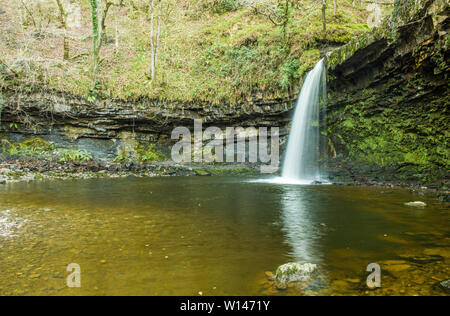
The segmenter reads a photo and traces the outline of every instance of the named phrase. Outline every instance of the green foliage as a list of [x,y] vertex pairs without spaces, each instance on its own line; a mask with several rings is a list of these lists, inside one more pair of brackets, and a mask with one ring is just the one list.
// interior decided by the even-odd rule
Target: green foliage
[[7,155],[29,156],[44,155],[53,153],[55,150],[55,145],[47,141],[37,137],[33,138],[27,139],[22,142],[15,144],[6,139],[1,139],[2,152]]
[[62,157],[58,160],[61,162],[84,162],[90,161],[94,160],[92,154],[85,150],[66,149],[61,151]]
[[280,68],[281,77],[280,82],[280,88],[286,90],[293,85],[294,81],[298,81],[300,77],[299,71],[300,69],[300,61],[296,58],[289,56],[286,61]]
[[18,124],[13,122],[9,124],[9,129],[15,131],[19,130],[18,129]]
[[150,162],[163,160],[165,157],[165,155],[161,153],[156,150],[156,144],[151,144],[143,145],[141,144],[136,147],[136,151],[138,158],[139,162]]
[[48,159],[48,158],[52,159],[54,157],[60,157],[59,162],[72,162],[91,161],[93,158],[91,154],[85,150],[63,149],[56,148],[54,144],[39,137],[33,137],[35,138],[30,138],[18,143],[11,142],[5,138],[1,139],[1,147],[3,154],[14,156],[29,157],[35,157]]
[[27,139],[26,140],[20,143],[19,144],[19,145],[21,149],[24,153],[39,154],[52,153],[55,149],[55,148],[54,144],[41,138],[37,137],[33,138]]
[[14,144],[10,142],[6,139],[1,139],[2,152],[8,155],[17,155],[19,152],[17,148]]
[[114,162],[117,163],[121,163],[126,161],[127,159],[127,154],[125,152],[121,152],[118,156],[115,157]]

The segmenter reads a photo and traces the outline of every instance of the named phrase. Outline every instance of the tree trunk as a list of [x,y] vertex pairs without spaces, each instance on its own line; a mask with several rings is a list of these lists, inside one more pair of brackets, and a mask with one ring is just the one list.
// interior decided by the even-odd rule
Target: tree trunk
[[99,56],[99,53],[101,41],[100,42],[99,25],[99,17],[98,10],[99,12],[98,0],[90,0],[91,8],[92,31],[93,41],[93,91],[96,87],[98,82]]
[[337,7],[336,0],[333,0],[333,15],[336,16],[337,12]]
[[107,42],[106,25],[106,19],[110,8],[113,4],[113,2],[106,1],[105,7],[102,14],[100,28],[101,43],[105,43]]
[[115,54],[117,54],[119,50],[120,43],[119,42],[119,33],[117,21],[117,17],[116,19],[115,24]]
[[62,4],[61,0],[56,0],[59,9],[60,15],[60,19],[61,25],[64,31],[63,40],[63,60],[69,60],[69,49],[70,49],[67,37],[67,32],[68,28],[67,23],[67,13],[64,8]]
[[327,0],[322,0],[322,10],[323,28],[324,37],[325,41],[327,37],[326,17]]
[[155,76],[155,50],[154,31],[154,15],[155,11],[154,4],[154,0],[152,0],[151,3],[151,7],[150,26],[150,34],[151,54],[151,79],[153,80]]
[[26,5],[23,0],[21,0],[22,6],[24,7],[25,11],[30,17],[32,21],[34,27],[37,28],[38,28],[36,21],[34,18],[33,14]]
[[159,49],[160,39],[161,21],[161,12],[160,8],[158,8],[157,25],[156,41],[155,46],[155,75],[158,62]]
[[[150,22],[150,34],[151,56],[151,78],[152,82],[155,79],[158,61],[158,53],[160,40],[161,26],[161,2],[157,0],[158,1],[156,5],[154,0],[151,1]],[[156,28],[155,25],[155,17],[156,19]],[[156,18],[155,16],[156,13]]]

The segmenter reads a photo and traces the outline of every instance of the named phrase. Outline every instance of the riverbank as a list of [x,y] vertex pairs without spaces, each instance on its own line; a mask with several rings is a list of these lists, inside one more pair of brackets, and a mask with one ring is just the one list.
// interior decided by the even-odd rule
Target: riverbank
[[[184,176],[256,176],[260,174],[259,166],[246,164],[214,165],[187,165],[175,164],[170,161],[147,163],[126,162],[126,163],[87,161],[89,162],[65,162],[41,160],[32,158],[21,157],[19,158],[1,158],[0,163],[0,184],[49,180],[102,179],[125,178],[142,178]],[[333,185],[342,186],[358,186],[379,187],[384,189],[384,194],[392,193],[388,189],[402,188],[418,194],[418,199],[424,195],[434,196],[441,202],[450,202],[450,191],[445,183],[424,185],[423,183],[395,181],[376,181],[361,177],[334,177]]]
[[122,178],[135,177],[139,178],[150,177],[181,176],[199,176],[256,174],[260,171],[256,167],[247,165],[228,165],[219,167],[212,165],[182,165],[171,162],[140,163],[128,162],[124,163],[106,162],[96,162],[92,161],[84,162],[64,162],[40,160],[29,158],[8,158],[0,160],[0,184],[47,180],[93,179],[100,178]]

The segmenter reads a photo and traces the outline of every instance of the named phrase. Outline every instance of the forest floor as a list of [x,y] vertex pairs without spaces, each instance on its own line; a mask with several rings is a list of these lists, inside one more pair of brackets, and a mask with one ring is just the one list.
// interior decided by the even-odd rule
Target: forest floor
[[365,6],[359,6],[351,0],[340,0],[336,13],[330,5],[326,10],[327,24],[327,39],[324,44],[321,3],[314,0],[299,1],[299,7],[292,11],[285,28],[274,24],[266,15],[278,15],[271,11],[265,12],[268,8],[277,8],[277,1],[267,0],[268,5],[259,14],[251,5],[217,6],[208,1],[186,0],[173,2],[167,1],[168,7],[163,9],[157,70],[153,80],[151,74],[150,18],[144,1],[134,1],[136,6],[111,7],[106,26],[106,40],[101,49],[101,70],[98,75],[101,83],[93,90],[92,65],[92,35],[89,4],[80,5],[78,14],[69,15],[70,24],[68,34],[70,60],[63,60],[63,35],[58,16],[58,9],[54,1],[44,1],[34,9],[34,2],[30,2],[27,13],[19,2],[0,0],[0,8],[4,11],[0,16],[0,62],[12,69],[17,76],[13,81],[3,80],[0,73],[0,88],[31,89],[36,87],[65,92],[85,97],[108,98],[136,101],[145,98],[175,101],[206,101],[217,105],[239,103],[258,92],[269,98],[283,97],[297,94],[304,74],[319,60],[322,48],[344,45],[353,37],[371,30],[366,23],[369,13]]

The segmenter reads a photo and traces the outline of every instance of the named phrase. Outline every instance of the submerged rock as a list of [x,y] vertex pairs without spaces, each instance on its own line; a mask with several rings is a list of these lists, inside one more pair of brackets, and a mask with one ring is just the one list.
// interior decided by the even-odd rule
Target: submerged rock
[[288,263],[283,265],[278,268],[275,274],[276,281],[280,284],[286,284],[296,282],[304,282],[310,280],[311,276],[315,271],[317,267],[317,265],[309,263]]
[[201,169],[196,169],[195,171],[196,175],[201,176],[211,176],[211,172],[210,174],[208,171]]
[[440,283],[440,287],[447,293],[450,293],[450,278],[449,280],[443,281]]
[[450,202],[450,193],[448,192],[440,192],[439,194],[438,192],[437,199],[441,202]]
[[427,206],[428,205],[424,202],[418,201],[414,201],[416,202],[410,202],[403,204],[410,207],[423,208]]

